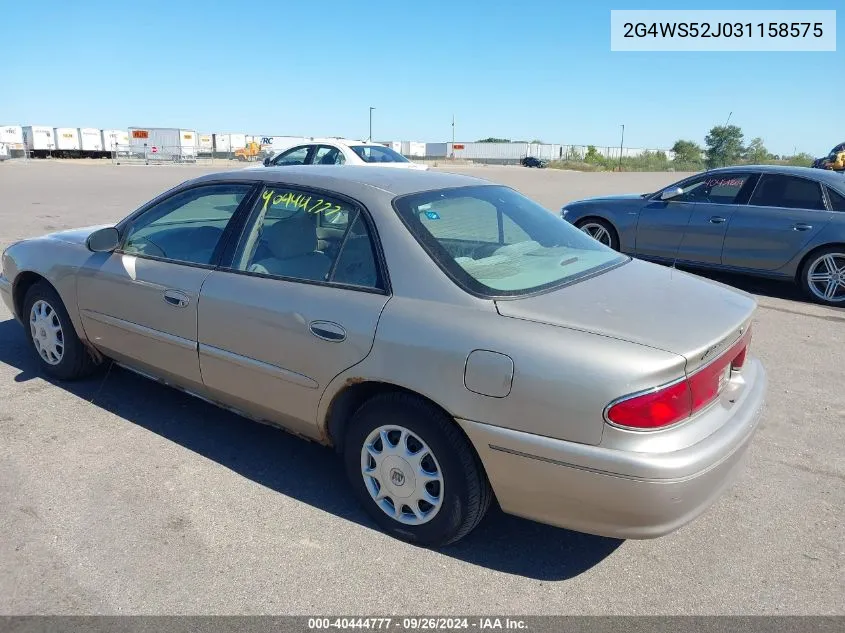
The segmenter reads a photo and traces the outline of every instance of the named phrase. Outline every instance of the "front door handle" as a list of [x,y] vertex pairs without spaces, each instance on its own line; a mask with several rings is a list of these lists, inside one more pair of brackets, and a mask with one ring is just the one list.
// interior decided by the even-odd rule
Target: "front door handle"
[[190,300],[189,296],[182,292],[175,290],[169,289],[164,291],[163,297],[165,302],[175,307],[185,308],[189,304]]
[[797,223],[792,226],[793,230],[798,231],[807,231],[813,229],[812,225],[810,225],[803,223]]
[[312,321],[309,325],[310,332],[315,336],[321,339],[332,342],[343,342],[346,338],[346,330],[340,325],[336,323],[327,321]]
[[714,216],[710,217],[709,222],[713,224],[720,224],[725,222],[726,218],[719,216]]

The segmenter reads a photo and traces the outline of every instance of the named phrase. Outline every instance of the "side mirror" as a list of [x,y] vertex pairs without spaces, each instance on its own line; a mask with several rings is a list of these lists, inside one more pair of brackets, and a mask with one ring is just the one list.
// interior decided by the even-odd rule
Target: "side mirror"
[[270,156],[268,156],[264,158],[263,163],[264,166],[270,166],[272,157]]
[[663,200],[670,200],[677,197],[681,196],[683,193],[683,188],[678,187],[671,189],[667,189],[661,192],[660,199]]
[[112,252],[118,247],[120,240],[120,236],[118,230],[113,227],[108,227],[96,231],[90,234],[86,241],[86,245],[89,250],[93,252]]

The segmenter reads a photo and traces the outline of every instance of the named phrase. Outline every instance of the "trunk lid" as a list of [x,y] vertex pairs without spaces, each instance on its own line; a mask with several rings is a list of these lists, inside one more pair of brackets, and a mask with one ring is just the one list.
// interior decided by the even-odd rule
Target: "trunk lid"
[[686,372],[690,373],[726,351],[747,329],[757,304],[752,296],[719,283],[674,269],[633,259],[628,263],[597,276],[552,292],[520,299],[495,301],[500,315],[585,331],[671,352],[686,357]]

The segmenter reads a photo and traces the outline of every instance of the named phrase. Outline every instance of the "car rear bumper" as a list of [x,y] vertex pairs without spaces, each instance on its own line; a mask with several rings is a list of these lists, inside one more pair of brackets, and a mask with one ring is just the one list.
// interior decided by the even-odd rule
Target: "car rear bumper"
[[0,272],[0,297],[11,313],[15,315],[14,305],[11,282]]
[[505,512],[541,522],[578,531],[618,538],[654,538],[674,531],[703,513],[734,480],[742,469],[750,442],[758,427],[766,389],[766,375],[760,362],[750,357],[742,373],[747,377],[748,388],[736,404],[729,421],[705,439],[684,449],[661,453],[641,453],[573,443],[465,420],[458,420],[479,453],[500,505]]

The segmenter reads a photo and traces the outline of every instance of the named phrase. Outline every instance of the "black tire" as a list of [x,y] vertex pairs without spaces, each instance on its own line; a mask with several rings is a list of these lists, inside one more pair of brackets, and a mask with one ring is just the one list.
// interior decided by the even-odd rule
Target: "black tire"
[[575,223],[576,227],[583,230],[583,227],[589,224],[599,225],[607,231],[609,238],[609,242],[608,246],[614,250],[619,251],[620,249],[618,233],[611,223],[601,218],[595,217],[588,217],[582,219]]
[[[841,286],[835,290],[835,300],[829,300],[817,294],[813,291],[809,277],[814,268],[819,272],[818,267],[817,263],[825,257],[830,255],[834,256],[837,267],[841,267],[845,262],[845,247],[841,246],[834,246],[815,251],[807,256],[800,269],[798,275],[798,283],[806,297],[810,300],[820,304],[835,307],[845,307],[845,292],[842,292]],[[845,275],[841,278],[845,284]],[[821,291],[820,285],[817,289]]]
[[[378,525],[387,533],[399,539],[429,547],[440,547],[461,539],[476,527],[484,517],[492,498],[492,492],[482,465],[473,448],[453,419],[424,399],[406,393],[386,393],[375,396],[363,404],[352,417],[344,442],[344,458],[346,470],[355,496]],[[368,490],[362,471],[362,451],[367,437],[379,427],[392,424],[403,427],[427,444],[439,465],[443,480],[441,507],[431,519],[419,525],[408,525],[388,516],[376,503]]]
[[[50,376],[63,380],[76,380],[90,375],[96,370],[97,365],[92,357],[77,335],[66,309],[60,297],[54,288],[48,282],[40,281],[31,286],[26,293],[24,301],[22,315],[27,339],[35,354],[43,371]],[[61,338],[63,345],[61,360],[55,364],[48,363],[38,350],[34,341],[30,320],[33,306],[39,301],[43,301],[53,310],[61,328]]]

